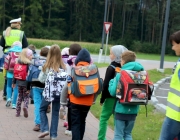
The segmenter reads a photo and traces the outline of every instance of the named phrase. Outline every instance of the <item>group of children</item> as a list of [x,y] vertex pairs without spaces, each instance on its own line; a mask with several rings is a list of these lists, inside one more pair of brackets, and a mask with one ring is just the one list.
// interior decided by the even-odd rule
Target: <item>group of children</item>
[[[73,44],[68,48],[64,48],[61,53],[59,45],[53,45],[50,47],[44,46],[46,47],[41,48],[39,56],[35,56],[34,49],[26,48],[22,50],[22,45],[20,42],[16,42],[10,47],[8,56],[12,52],[17,55],[16,59],[16,63],[14,67],[14,71],[10,71],[9,69],[4,69],[4,77],[7,78],[7,97],[6,106],[9,107],[12,103],[12,108],[16,110],[16,117],[19,117],[21,113],[21,105],[24,101],[23,108],[23,113],[24,117],[28,118],[28,109],[30,93],[34,101],[34,118],[35,126],[32,130],[37,131],[42,130],[38,137],[43,138],[50,134],[51,140],[55,140],[57,137],[57,131],[58,127],[59,115],[64,117],[65,114],[62,115],[62,112],[65,112],[67,106],[67,117],[68,127],[64,134],[72,135],[72,139],[83,139],[84,134],[85,130],[85,123],[86,117],[91,105],[93,104],[94,99],[94,95],[89,95],[85,97],[78,98],[73,95],[67,95],[67,86],[66,81],[67,75],[71,75],[71,69],[77,65],[87,65],[91,63],[91,59],[90,54],[87,50],[82,48],[79,44]],[[46,90],[51,90],[46,86],[52,86],[52,85],[56,88],[58,84],[60,89],[61,89],[63,93],[57,94],[57,88],[56,93],[49,91],[53,94],[47,94]],[[51,126],[49,130],[48,119],[46,113],[50,104],[52,105],[52,109]],[[55,83],[54,81],[50,82],[52,75],[50,75],[51,71],[53,73],[60,74],[60,82]],[[37,68],[38,73],[38,77],[34,78],[33,79],[32,72],[34,69],[35,61],[42,63]],[[20,75],[17,74],[16,70],[21,70],[25,65],[26,71],[26,79],[22,79]],[[78,108],[79,112],[72,112]]]
[[[71,75],[72,68],[76,66],[86,66],[91,64],[92,60],[87,49],[83,49],[79,44],[72,44],[69,48],[65,48],[61,51],[59,45],[53,45],[50,47],[46,46],[40,49],[40,56],[34,56],[34,52],[30,48],[21,49],[22,46],[20,42],[14,42],[9,52],[13,52],[18,55],[17,62],[20,65],[26,65],[27,71],[27,78],[24,80],[18,79],[13,75],[13,71],[4,71],[4,75],[7,80],[7,99],[6,106],[10,107],[12,98],[12,108],[16,109],[16,117],[19,117],[21,113],[21,107],[22,101],[24,102],[23,109],[24,117],[28,118],[28,108],[30,92],[32,92],[32,97],[34,101],[34,118],[35,126],[32,130],[37,131],[42,130],[38,137],[43,138],[50,134],[51,140],[57,139],[57,135],[59,116],[60,111],[60,118],[64,118],[65,110],[67,105],[67,115],[66,119],[68,123],[68,127],[64,134],[72,135],[72,140],[82,140],[84,136],[86,118],[91,106],[94,101],[94,95],[90,95],[79,97],[67,93],[68,88],[67,83],[68,79],[68,75]],[[144,69],[142,65],[135,61],[136,57],[135,53],[127,50],[128,49],[121,45],[117,45],[110,48],[110,56],[111,62],[106,71],[100,104],[103,105],[99,127],[98,140],[104,140],[106,135],[107,121],[114,112],[115,118],[115,131],[114,140],[126,139],[130,140],[132,138],[131,134],[137,114],[139,109],[139,105],[121,105],[116,99],[116,91],[118,82],[121,75],[120,73],[116,73],[114,67],[118,67],[124,70],[142,71]],[[36,61],[40,62],[39,67],[37,65],[38,77],[34,78],[29,78],[34,67]],[[48,119],[46,113],[50,104],[52,105],[51,126],[49,130]],[[60,82],[56,81],[55,83],[52,78],[54,73],[59,76]],[[50,91],[49,86],[53,86],[54,90],[56,89],[56,92]],[[57,89],[58,85],[60,89]],[[12,90],[13,92],[13,97],[12,96]]]

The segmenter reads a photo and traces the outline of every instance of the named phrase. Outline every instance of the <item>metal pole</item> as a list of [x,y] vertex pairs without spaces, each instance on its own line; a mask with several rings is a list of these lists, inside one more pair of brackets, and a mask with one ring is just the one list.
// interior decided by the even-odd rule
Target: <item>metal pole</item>
[[160,67],[159,71],[162,72],[164,72],[163,65],[164,65],[164,61],[165,49],[166,45],[167,33],[168,22],[169,16],[170,6],[171,0],[167,0],[166,7],[166,11],[165,20],[163,34],[162,44],[161,53]]
[[[102,45],[100,49],[99,54],[98,63],[100,63],[103,49],[104,45],[104,37],[105,33],[104,28],[104,23],[103,23],[102,37]],[[107,12],[107,7],[108,3],[107,5],[108,1],[108,0],[105,1],[105,6],[104,17],[104,21],[105,23],[106,22]]]
[[106,44],[105,53],[104,64],[106,62],[106,58],[107,50],[108,39],[109,35],[109,30],[106,37]]

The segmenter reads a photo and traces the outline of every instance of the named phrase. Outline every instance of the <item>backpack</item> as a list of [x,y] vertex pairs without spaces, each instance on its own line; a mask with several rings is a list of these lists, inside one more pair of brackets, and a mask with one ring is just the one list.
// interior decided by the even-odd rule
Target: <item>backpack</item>
[[[135,105],[147,105],[148,101],[149,100],[150,100],[152,95],[153,89],[153,84],[149,81],[149,77],[147,71],[139,71],[125,70],[121,70],[121,76],[118,83],[116,93],[116,97],[119,98],[119,102],[122,104]],[[152,86],[152,90],[151,88]]]
[[27,71],[28,65],[26,64],[22,64],[16,63],[14,67],[14,78],[20,80],[26,80],[27,75]]
[[67,74],[64,69],[59,68],[59,72],[55,72],[54,70],[50,69],[47,75],[47,77],[45,83],[45,87],[43,91],[43,95],[46,101],[50,102],[54,100],[55,99],[60,98],[61,93],[64,86],[66,82]]
[[91,64],[87,66],[75,66],[72,70],[71,72],[72,80],[71,82],[68,82],[68,92],[69,94],[73,94],[75,97],[79,97],[84,96],[95,94],[96,95],[101,93],[103,86],[103,82],[102,78],[100,78],[99,72],[97,66],[95,64]]
[[38,57],[34,57],[32,60],[32,65],[37,66],[42,66],[46,61],[46,59],[44,58]]
[[14,67],[17,59],[19,55],[18,55],[14,52],[10,52],[5,58],[4,64],[4,68],[7,70],[12,71],[14,70]]
[[38,78],[39,74],[41,70],[38,68],[41,66],[43,66],[46,61],[46,59],[40,58],[36,58],[33,60],[33,64],[32,64],[29,66],[28,75],[26,80],[29,81],[39,81]]

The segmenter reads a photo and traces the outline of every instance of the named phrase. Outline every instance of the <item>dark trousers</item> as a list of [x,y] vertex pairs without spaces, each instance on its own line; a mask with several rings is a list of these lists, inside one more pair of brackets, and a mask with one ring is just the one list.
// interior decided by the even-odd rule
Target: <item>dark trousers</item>
[[90,106],[80,105],[75,104],[71,103],[71,118],[72,126],[71,125],[72,132],[72,140],[83,140],[83,138],[85,130],[86,118],[88,113],[90,109]]
[[71,131],[71,125],[72,127],[71,118],[71,109],[72,108],[68,107],[68,111],[67,115],[68,119],[68,130]]
[[6,96],[7,94],[6,88],[7,86],[7,79],[5,79],[3,92],[3,96]]

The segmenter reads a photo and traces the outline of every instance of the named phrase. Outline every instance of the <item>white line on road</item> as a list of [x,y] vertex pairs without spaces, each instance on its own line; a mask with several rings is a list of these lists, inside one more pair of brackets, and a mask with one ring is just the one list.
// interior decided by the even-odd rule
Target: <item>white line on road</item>
[[157,89],[164,90],[168,90],[170,89],[163,88],[159,88]]
[[167,97],[159,96],[155,96],[158,98],[163,98],[167,99]]

